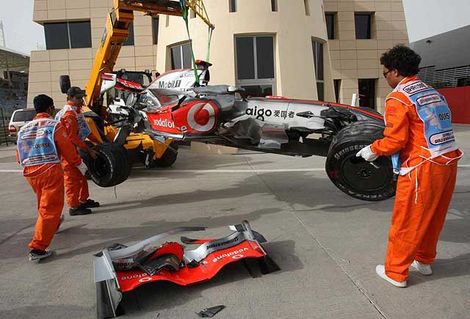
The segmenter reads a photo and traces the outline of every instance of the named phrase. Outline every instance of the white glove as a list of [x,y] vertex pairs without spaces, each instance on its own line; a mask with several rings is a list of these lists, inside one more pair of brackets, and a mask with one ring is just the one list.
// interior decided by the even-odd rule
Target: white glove
[[356,155],[357,157],[361,157],[365,159],[366,161],[371,162],[377,159],[378,157],[379,156],[372,152],[370,144],[360,150]]
[[82,175],[85,175],[88,169],[85,163],[82,161],[77,167],[79,171],[80,171]]

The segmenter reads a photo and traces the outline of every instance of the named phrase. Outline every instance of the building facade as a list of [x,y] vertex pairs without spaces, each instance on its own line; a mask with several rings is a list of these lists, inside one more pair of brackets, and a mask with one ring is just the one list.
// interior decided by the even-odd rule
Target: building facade
[[[204,0],[210,19],[216,26],[211,43],[210,55],[212,84],[226,84],[242,86],[252,95],[275,95],[306,99],[316,99],[349,104],[354,93],[360,97],[359,104],[382,111],[385,97],[390,90],[383,78],[379,60],[381,53],[399,43],[408,43],[402,0],[383,0],[367,1],[343,0]],[[45,26],[46,50],[32,52],[29,83],[29,102],[38,93],[50,94],[56,101],[57,106],[66,99],[60,92],[58,79],[61,74],[70,74],[73,84],[83,86],[87,81],[96,49],[100,43],[107,15],[112,7],[112,0],[73,1],[69,0],[35,0],[34,21]],[[122,49],[115,69],[164,71],[191,65],[189,40],[183,18],[164,16],[153,18],[136,13],[134,23],[127,43]],[[206,59],[208,48],[208,30],[205,24],[190,13],[189,25],[195,58]]]

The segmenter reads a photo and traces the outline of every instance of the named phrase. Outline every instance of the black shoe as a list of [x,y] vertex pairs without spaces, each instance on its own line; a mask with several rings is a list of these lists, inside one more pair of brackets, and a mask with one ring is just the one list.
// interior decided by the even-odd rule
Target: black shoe
[[79,205],[85,208],[95,208],[100,206],[100,203],[91,199],[87,199],[87,201],[83,203],[82,203]]
[[53,253],[52,251],[40,250],[34,249],[30,251],[28,256],[30,261],[37,262],[38,262],[41,260],[51,256]]
[[76,208],[69,208],[69,214],[70,216],[85,215],[91,214],[93,212],[90,209],[80,206]]

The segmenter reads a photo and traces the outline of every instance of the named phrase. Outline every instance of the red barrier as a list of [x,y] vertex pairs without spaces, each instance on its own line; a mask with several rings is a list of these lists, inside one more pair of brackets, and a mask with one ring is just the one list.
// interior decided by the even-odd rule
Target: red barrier
[[452,113],[452,122],[462,124],[470,124],[470,86],[463,86],[465,87],[448,88],[438,89],[439,92],[444,95],[451,109]]

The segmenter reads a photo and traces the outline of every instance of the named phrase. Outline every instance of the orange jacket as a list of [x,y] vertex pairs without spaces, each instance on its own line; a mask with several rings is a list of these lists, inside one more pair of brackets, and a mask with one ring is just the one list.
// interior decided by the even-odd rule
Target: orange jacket
[[[386,97],[385,117],[386,127],[384,131],[384,139],[376,140],[371,146],[371,151],[380,156],[389,156],[400,151],[400,159],[403,164],[407,163],[410,166],[415,165],[423,161],[422,157],[429,158],[430,154],[427,149],[427,143],[424,134],[424,125],[417,113],[414,105],[403,93],[397,92],[392,92]],[[446,153],[445,156],[452,158],[460,156],[460,151],[457,150]],[[419,79],[415,75],[402,80],[402,84]],[[438,157],[435,161],[440,162],[444,162],[448,161]]]
[[68,111],[64,113],[64,114],[61,118],[61,122],[64,127],[66,128],[69,140],[77,147],[85,151],[89,148],[84,141],[81,140],[78,134],[78,121],[76,115],[73,111]]
[[[59,156],[66,159],[69,164],[76,166],[81,163],[81,158],[80,158],[74,145],[70,143],[66,130],[60,122],[56,127],[54,135],[54,139]],[[25,177],[29,177],[39,175],[52,167],[56,165],[60,165],[60,163],[51,163],[49,164],[37,165],[25,167],[23,171]],[[35,117],[35,119],[44,118],[51,118],[50,114],[44,113],[38,113]],[[18,152],[17,157],[18,159]]]

